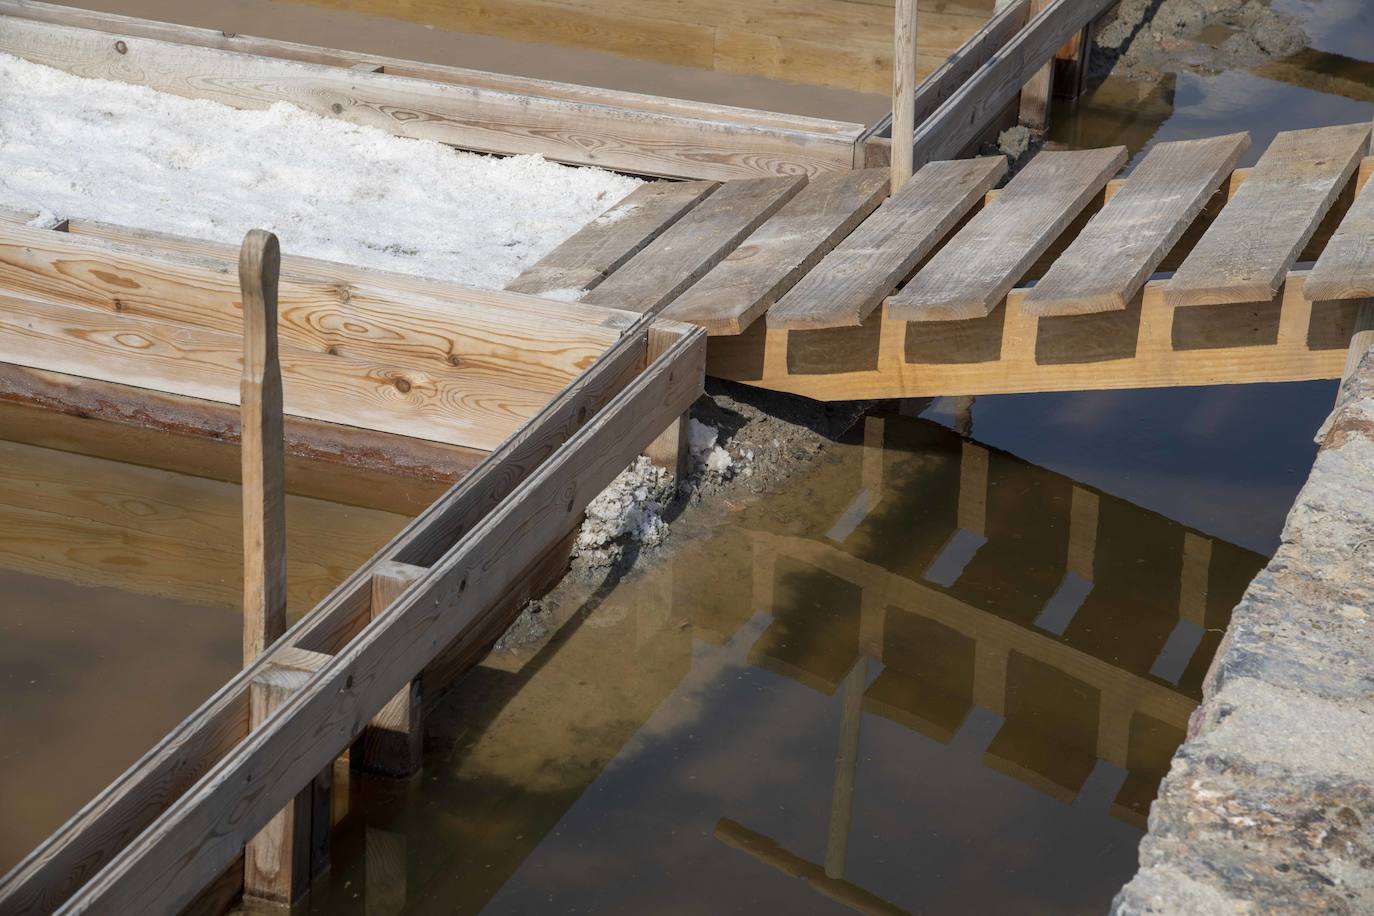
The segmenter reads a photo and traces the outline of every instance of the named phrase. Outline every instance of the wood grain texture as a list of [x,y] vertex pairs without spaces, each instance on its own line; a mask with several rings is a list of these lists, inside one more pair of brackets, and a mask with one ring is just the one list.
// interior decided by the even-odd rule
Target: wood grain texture
[[1065,315],[1124,309],[1184,234],[1251,144],[1247,132],[1214,138],[1157,144],[1025,298],[1027,312],[1039,315]]
[[789,329],[840,327],[858,325],[947,234],[1006,172],[1006,158],[992,157],[980,159],[929,163],[918,171],[900,193],[890,198],[767,311],[770,328]]
[[246,666],[286,630],[287,596],[286,539],[282,378],[278,359],[277,294],[280,254],[276,235],[254,229],[246,235],[240,254],[239,271],[243,308],[243,350],[240,392],[244,572],[243,583],[243,658]]
[[559,542],[587,505],[671,419],[686,410],[701,392],[706,335],[700,331],[684,335],[544,463],[397,602],[390,612],[348,643],[272,720],[253,732],[66,903],[74,912],[93,908],[130,912],[173,910],[185,904],[239,854],[239,849],[269,818],[353,740],[363,718],[375,714],[401,686],[418,674],[437,649],[476,629],[513,577]]
[[[789,372],[788,351],[797,346],[796,332],[778,331],[760,321],[742,336],[714,338],[708,364],[711,376],[827,401],[984,394],[1189,386],[1339,378],[1347,350],[1335,340],[1315,349],[1307,341],[1314,322],[1313,307],[1302,291],[1306,273],[1295,269],[1276,299],[1237,313],[1199,310],[1189,334],[1199,345],[1179,350],[1172,339],[1177,311],[1165,302],[1166,276],[1152,277],[1128,312],[1040,319],[1023,313],[1024,288],[1011,291],[1003,305],[986,318],[967,322],[904,322],[874,313],[853,335],[875,338],[873,364],[849,368],[839,359],[832,371]],[[940,361],[908,359],[908,347],[944,333],[949,344],[935,353]],[[959,336],[993,343],[992,355],[965,362],[957,361]],[[1043,361],[1037,351],[1048,326],[1052,327],[1055,350],[1077,358]],[[1248,330],[1277,320],[1274,340],[1244,339]],[[1349,337],[1350,323],[1344,319],[1337,322],[1340,335]],[[837,353],[849,348],[846,340],[829,344]],[[1115,322],[1104,330],[1101,321]],[[932,347],[914,347],[928,353]]]
[[643,249],[582,299],[584,303],[646,313],[657,312],[718,263],[741,242],[796,195],[806,183],[805,177],[752,179],[727,183]]
[[234,678],[6,875],[0,878],[0,914],[53,911],[107,864],[247,734],[248,729],[248,690],[252,678],[286,646],[334,652],[360,631],[369,616],[371,576],[378,563],[389,560],[427,564],[438,558],[527,478],[627,385],[644,363],[652,319],[646,316],[626,331],[616,343],[566,389],[452,489],[423,512],[375,556],[346,579],[249,668]]
[[885,170],[874,169],[812,179],[800,192],[717,265],[664,310],[663,317],[702,326],[712,334],[738,334],[788,290],[878,207],[886,196],[888,176]]
[[1308,296],[1315,301],[1374,298],[1374,182],[1367,181],[1322,252],[1308,277],[1305,287]]
[[890,171],[890,194],[897,194],[913,174],[912,146],[915,127],[915,87],[917,80],[917,67],[916,60],[918,43],[917,0],[895,0],[894,52],[892,78],[892,141]]
[[1182,306],[1209,303],[1241,303],[1270,300],[1280,288],[1288,272],[1369,149],[1370,124],[1360,124],[1280,133],[1257,163],[1247,179],[1175,274],[1166,294],[1171,305]]
[[621,266],[718,187],[717,182],[656,182],[640,186],[611,208],[581,229],[506,286],[506,290],[534,295],[592,289],[612,272]]
[[1016,97],[1028,79],[1050,61],[1066,42],[1111,5],[1112,0],[1056,0],[1012,38],[918,127],[913,145],[916,168],[929,161],[955,158],[986,129]]
[[1124,146],[1097,150],[1041,152],[1008,185],[994,202],[975,215],[918,273],[909,284],[888,302],[888,316],[900,320],[952,320],[987,316],[1128,159]]
[[619,107],[579,98],[546,98],[470,84],[439,82],[402,75],[407,68],[386,67],[380,72],[187,45],[159,39],[79,29],[7,16],[0,19],[0,50],[81,76],[122,81],[189,98],[202,98],[244,109],[262,109],[282,100],[323,116],[376,127],[394,135],[442,142],[467,149],[504,154],[536,154],[564,162],[670,177],[717,179],[796,174],[815,174],[851,168],[854,142],[863,126],[835,132],[831,121],[812,125],[798,118],[793,128]]

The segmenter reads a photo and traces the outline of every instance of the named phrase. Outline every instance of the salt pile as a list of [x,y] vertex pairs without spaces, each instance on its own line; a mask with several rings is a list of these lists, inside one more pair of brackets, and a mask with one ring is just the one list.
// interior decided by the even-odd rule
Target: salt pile
[[396,138],[382,131],[317,116],[282,102],[265,111],[242,111],[208,101],[186,99],[123,83],[82,78],[0,53],[0,205],[32,212],[96,220],[235,244],[253,227],[277,232],[286,252],[423,276],[497,290],[640,184],[639,180],[595,169],[562,166],[535,156],[493,157],[457,151],[435,142]]

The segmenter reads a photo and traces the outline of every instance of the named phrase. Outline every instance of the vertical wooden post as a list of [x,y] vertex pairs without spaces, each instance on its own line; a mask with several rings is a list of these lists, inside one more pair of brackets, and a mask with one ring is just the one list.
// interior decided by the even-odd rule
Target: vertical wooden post
[[[369,722],[357,747],[358,753],[351,762],[363,771],[396,778],[409,778],[419,772],[422,763],[423,725],[422,678],[418,676],[396,694]],[[371,586],[371,617],[375,619],[385,613],[400,594],[428,570],[422,567],[391,561],[381,563],[373,574]]]
[[[1033,131],[1044,131],[1048,125],[1049,109],[1055,64],[1052,58],[1048,63],[1033,75],[1022,89],[1020,101],[1019,123]],[[1030,11],[1032,20],[1050,5],[1050,0],[1032,0]]]
[[277,348],[277,293],[280,259],[278,239],[262,229],[248,232],[241,248],[239,268],[244,324],[243,370],[240,389],[244,564],[243,655],[247,666],[286,630],[286,582],[282,387]]
[[[680,484],[689,470],[689,426],[690,410],[668,426],[645,450],[645,455],[655,464],[673,474],[675,486]],[[652,362],[677,339],[655,328],[649,328],[646,362]]]
[[914,96],[917,79],[917,0],[895,0],[895,38],[893,64],[891,174],[891,192],[894,196],[912,175],[915,120]]

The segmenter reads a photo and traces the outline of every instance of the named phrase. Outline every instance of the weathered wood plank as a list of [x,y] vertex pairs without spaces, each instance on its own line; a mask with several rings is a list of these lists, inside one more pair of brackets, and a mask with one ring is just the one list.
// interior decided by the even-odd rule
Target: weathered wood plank
[[248,733],[248,692],[251,680],[287,646],[334,652],[356,634],[368,620],[372,572],[386,560],[428,565],[444,553],[459,536],[472,528],[628,384],[644,363],[651,320],[647,315],[630,328],[606,353],[448,493],[426,509],[370,561],[362,565],[250,667],[241,672],[5,876],[0,877],[0,914],[54,911],[136,837]]
[[186,97],[207,99],[243,109],[263,109],[282,100],[322,116],[375,127],[394,135],[439,141],[472,150],[508,154],[532,153],[565,162],[662,176],[715,179],[818,173],[851,169],[854,143],[863,127],[793,117],[791,127],[766,125],[719,105],[699,114],[663,112],[603,93],[586,93],[574,98],[532,96],[511,84],[499,89],[481,85],[482,81],[440,82],[399,74],[424,72],[424,65],[384,67],[382,73],[354,70],[350,63],[326,64],[261,55],[267,43],[248,53],[175,43],[182,30],[162,31],[164,38],[142,38],[114,24],[111,32],[74,28],[21,18],[26,7],[22,3],[0,19],[0,51],[79,75],[127,82]]
[[812,179],[807,186],[716,266],[664,310],[663,317],[696,324],[712,334],[738,334],[760,315],[879,206],[887,192],[888,176],[885,170],[873,169]]
[[1036,156],[989,205],[972,218],[943,249],[934,255],[906,287],[889,301],[887,316],[901,320],[954,320],[987,316],[1004,297],[1125,162],[1128,154],[1124,146],[1096,150],[1043,152]]
[[506,290],[534,295],[580,292],[594,288],[718,187],[717,182],[654,182],[637,188],[614,206],[588,224],[507,285]]
[[801,177],[769,179],[752,179],[727,183],[643,249],[581,300],[585,303],[647,313],[658,311],[718,263],[744,239],[799,192],[807,180]]
[[1368,298],[1374,296],[1374,182],[1367,182],[1347,212],[1310,272],[1305,285],[1306,294],[1314,301],[1323,301]]
[[912,270],[1007,171],[1006,159],[1000,157],[929,163],[918,171],[900,193],[890,198],[767,311],[767,320],[771,328],[797,329],[857,326]]
[[1280,133],[1263,155],[1247,179],[1177,271],[1166,292],[1166,300],[1173,306],[1267,301],[1278,292],[1287,273],[1352,175],[1369,147],[1370,124],[1359,124]]
[[1027,313],[1038,315],[1070,315],[1124,309],[1198,216],[1251,143],[1247,132],[1214,138],[1163,143],[1154,147],[1107,203],[1025,298]]
[[458,541],[422,581],[409,588],[388,613],[351,641],[303,687],[273,719],[252,733],[66,903],[67,909],[129,912],[168,911],[184,905],[238,855],[240,848],[270,817],[352,741],[361,725],[422,669],[438,649],[476,630],[513,577],[558,543],[588,504],[672,418],[684,411],[701,392],[706,335],[699,331],[683,336],[544,463],[472,531]]
[[1086,25],[1112,4],[1112,0],[1054,0],[1050,7],[1032,20],[925,120],[919,122],[914,139],[914,160],[917,168],[927,162],[958,157],[1014,99],[1031,76],[1053,58],[1060,48]]

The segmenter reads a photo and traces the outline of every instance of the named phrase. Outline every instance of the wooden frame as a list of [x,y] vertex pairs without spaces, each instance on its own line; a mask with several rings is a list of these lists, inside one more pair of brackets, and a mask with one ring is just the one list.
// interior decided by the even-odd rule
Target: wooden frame
[[[603,355],[477,468],[419,517],[270,648],[0,881],[0,913],[96,905],[126,908],[114,900],[130,893],[144,902],[126,904],[130,911],[174,909],[189,902],[235,860],[250,837],[353,739],[372,715],[427,665],[441,665],[450,678],[470,666],[505,627],[534,586],[529,575],[562,547],[588,501],[691,404],[701,390],[705,333],[645,316],[629,327]],[[248,726],[248,686],[281,654],[299,649],[334,655],[299,694],[250,736]],[[373,571],[391,561],[425,568],[424,576],[375,621],[370,608]],[[188,869],[146,883],[139,874],[165,866],[160,850],[184,830],[196,831]],[[198,819],[219,807],[200,804],[248,788],[232,773],[253,772],[252,790],[232,805],[232,825],[207,839]],[[336,697],[345,697],[352,713],[331,719],[337,729],[328,738],[297,716],[323,710]],[[309,745],[288,767],[273,749],[281,740]],[[295,769],[308,755],[323,758],[297,783]]]
[[719,179],[848,170],[864,125],[627,93],[344,52],[305,45],[234,35],[24,0],[0,0],[0,51],[80,75],[124,81],[191,98],[211,99],[239,108],[261,109],[283,99],[320,115],[377,127],[399,136],[436,140],[466,149],[503,154],[535,153],[557,161],[667,177]]

